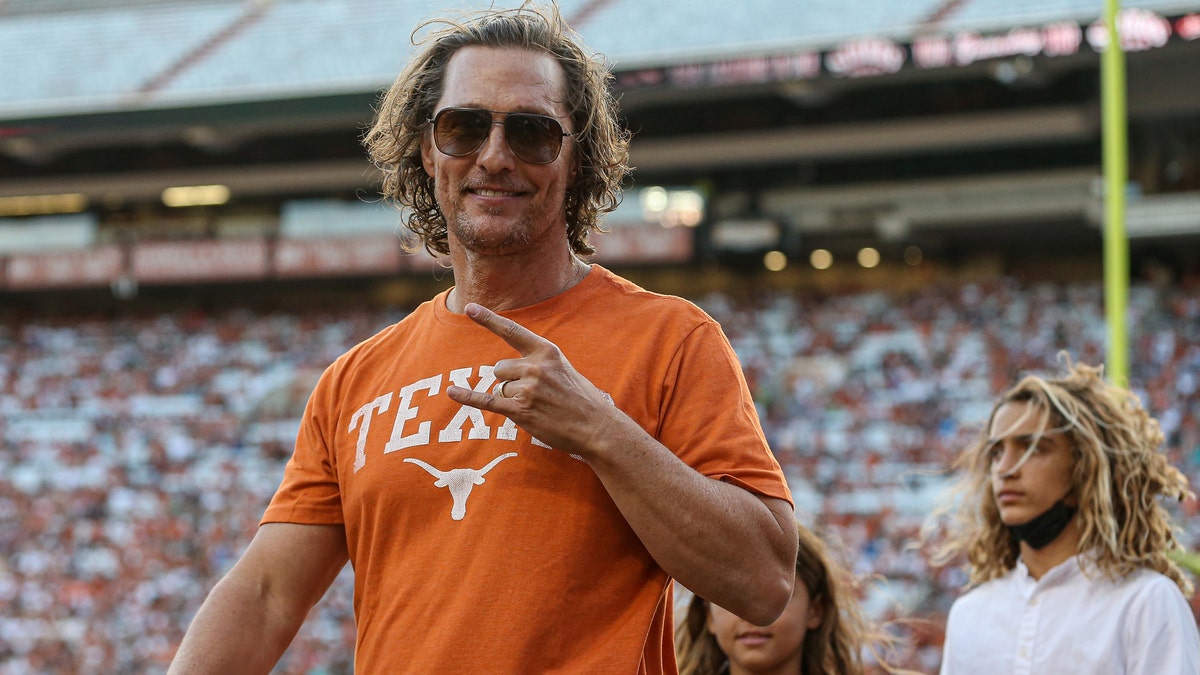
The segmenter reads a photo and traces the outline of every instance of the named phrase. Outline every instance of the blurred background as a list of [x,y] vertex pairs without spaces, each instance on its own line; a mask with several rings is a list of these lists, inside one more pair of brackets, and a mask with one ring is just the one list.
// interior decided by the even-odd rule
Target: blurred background
[[[378,97],[407,61],[416,24],[469,4],[374,0],[0,0],[0,673],[161,673],[203,597],[245,547],[282,473],[306,398],[321,370],[344,350],[398,319],[453,280],[437,260],[402,249],[398,212],[378,200],[378,176],[359,143]],[[993,397],[1025,370],[1053,370],[1059,350],[1093,365],[1106,359],[1100,54],[1107,41],[1100,0],[742,0],[562,0],[562,14],[612,65],[637,169],[594,259],[647,287],[692,298],[721,322],[741,358],[773,448],[789,476],[801,520],[830,531],[865,582],[861,599],[876,619],[904,618],[902,663],[926,673],[938,668],[945,612],[966,579],[956,568],[933,569],[911,543],[947,479],[950,461],[985,420]],[[1129,384],[1163,425],[1171,461],[1200,482],[1200,2],[1129,1],[1118,22],[1128,75]],[[349,568],[306,623],[276,673],[351,673],[354,637]],[[1189,549],[1200,545],[1199,503],[1171,504]]]

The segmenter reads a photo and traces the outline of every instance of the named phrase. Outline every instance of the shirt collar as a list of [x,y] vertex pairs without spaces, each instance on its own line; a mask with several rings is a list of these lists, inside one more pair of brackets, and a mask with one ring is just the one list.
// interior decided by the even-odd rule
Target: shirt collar
[[1029,572],[1028,568],[1022,559],[1018,558],[1014,571],[1015,579],[1026,594],[1030,594],[1037,589],[1065,582],[1081,572],[1081,555],[1076,554],[1070,557],[1049,570],[1038,580],[1033,579]]

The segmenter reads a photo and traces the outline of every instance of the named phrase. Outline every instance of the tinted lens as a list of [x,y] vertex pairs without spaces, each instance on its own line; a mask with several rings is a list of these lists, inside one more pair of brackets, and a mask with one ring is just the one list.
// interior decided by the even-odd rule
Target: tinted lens
[[[526,113],[511,113],[503,115],[504,136],[514,154],[523,161],[535,164],[545,164],[554,161],[560,152],[563,134],[561,125],[552,117]],[[481,147],[489,136],[493,120],[493,112],[482,109],[464,109],[448,108],[441,111],[434,117],[434,141],[438,150],[448,155],[459,157],[473,153]]]
[[490,132],[492,121],[490,112],[483,110],[457,109],[445,109],[438,113],[434,122],[434,136],[435,144],[440,151],[451,156],[464,156],[477,150],[483,144]]
[[519,113],[508,114],[505,120],[505,137],[513,151],[518,157],[529,163],[542,164],[552,162],[558,156],[561,146],[563,132],[560,124],[554,119],[547,116]]

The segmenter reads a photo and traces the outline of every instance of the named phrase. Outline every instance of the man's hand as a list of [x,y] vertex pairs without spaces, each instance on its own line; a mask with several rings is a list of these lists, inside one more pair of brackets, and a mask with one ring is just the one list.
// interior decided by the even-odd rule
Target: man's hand
[[591,440],[624,416],[617,411],[608,395],[599,389],[574,368],[554,343],[515,322],[474,303],[469,303],[464,310],[466,315],[501,338],[520,354],[520,358],[502,359],[496,363],[493,372],[497,382],[490,393],[477,392],[470,389],[455,386],[447,387],[446,394],[455,402],[504,415],[540,441],[558,450],[578,454],[586,459]]

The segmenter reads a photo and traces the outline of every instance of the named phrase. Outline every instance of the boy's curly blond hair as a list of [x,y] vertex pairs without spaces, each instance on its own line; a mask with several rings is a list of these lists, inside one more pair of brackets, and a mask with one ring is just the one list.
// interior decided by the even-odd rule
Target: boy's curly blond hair
[[1186,475],[1169,463],[1161,450],[1165,438],[1159,426],[1130,391],[1104,382],[1102,368],[1073,364],[1064,355],[1065,373],[1058,377],[1028,375],[1000,397],[976,440],[966,449],[955,464],[960,476],[948,502],[936,511],[926,530],[927,537],[944,515],[950,515],[946,536],[933,556],[934,564],[943,565],[964,554],[971,587],[1002,576],[1015,567],[1019,552],[1019,541],[1001,521],[989,474],[988,433],[997,410],[1006,403],[1027,403],[1040,418],[1045,429],[1061,430],[1073,444],[1075,459],[1072,495],[1076,497],[1081,536],[1078,553],[1091,552],[1098,570],[1107,578],[1118,579],[1143,566],[1171,578],[1187,598],[1192,594],[1193,582],[1167,554],[1180,546],[1169,515],[1159,497],[1182,500],[1191,496]]

